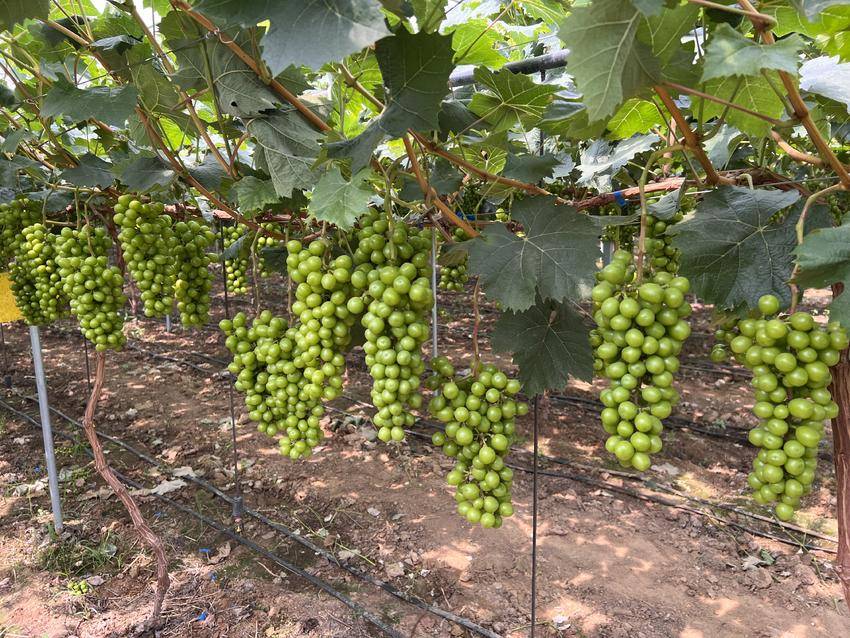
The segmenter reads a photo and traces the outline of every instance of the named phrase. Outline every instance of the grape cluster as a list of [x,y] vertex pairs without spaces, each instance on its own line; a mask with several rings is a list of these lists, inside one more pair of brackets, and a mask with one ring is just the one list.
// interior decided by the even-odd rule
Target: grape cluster
[[183,326],[202,326],[209,320],[210,296],[212,284],[212,274],[209,269],[210,257],[208,250],[215,240],[215,235],[207,225],[194,219],[186,222],[177,222],[174,226],[174,231],[177,242],[174,253],[174,261],[176,272],[176,278],[174,286],[174,294],[177,304]]
[[661,451],[662,420],[669,416],[679,397],[672,385],[673,377],[679,367],[678,355],[684,341],[690,334],[690,327],[686,319],[691,313],[691,307],[684,296],[689,290],[689,280],[662,271],[640,284],[635,277],[635,267],[632,254],[618,249],[614,254],[612,262],[597,273],[598,283],[592,290],[597,328],[591,331],[591,344],[595,349],[594,369],[610,380],[609,386],[599,394],[604,407],[600,415],[604,429],[610,435],[605,444],[607,450],[615,455],[622,465],[643,471],[651,466],[650,454]]
[[665,233],[669,226],[683,219],[683,213],[679,210],[670,220],[664,221],[652,215],[647,215],[647,221],[645,245],[645,249],[647,256],[647,261],[646,265],[649,270],[664,271],[674,274],[678,273],[680,250],[673,245],[673,237]]
[[66,313],[68,301],[62,291],[59,270],[56,263],[56,243],[57,235],[53,234],[41,222],[23,228],[22,236],[15,248],[14,259],[10,269],[11,287],[17,307],[29,325],[45,325],[51,323]]
[[[243,242],[236,256],[224,260],[225,279],[228,292],[232,294],[247,294],[247,273],[250,266],[249,255],[249,247]],[[224,249],[226,250],[247,233],[247,227],[241,224],[226,226],[222,228]]]
[[[443,290],[456,291],[461,291],[468,280],[468,255],[465,255],[463,259],[460,263],[450,266],[441,266],[439,271],[440,277],[438,283],[438,288]],[[466,233],[460,228],[453,229],[453,236],[456,242],[462,242],[468,239]]]
[[70,299],[71,312],[78,319],[83,336],[95,345],[96,350],[119,349],[127,342],[123,332],[123,317],[120,311],[126,301],[123,291],[124,280],[119,268],[108,264],[108,255],[113,242],[104,228],[93,228],[85,224],[79,231],[64,227],[56,242],[57,260],[64,294]]
[[[256,240],[256,250],[259,256],[260,262],[259,273],[261,277],[266,278],[270,276],[273,271],[270,267],[264,253],[265,249],[272,249],[278,247],[281,242],[275,238],[264,234],[258,233]],[[262,223],[262,229],[269,231],[279,231],[277,224],[271,223]]]
[[163,215],[164,205],[159,202],[143,203],[128,193],[119,197],[114,209],[114,222],[120,227],[119,238],[128,269],[140,291],[140,296],[143,302],[145,315],[149,317],[164,317],[172,311],[176,276],[174,258],[177,241],[170,216]]
[[[841,351],[850,343],[846,332],[836,321],[820,328],[810,313],[799,311],[787,316],[779,316],[780,302],[774,295],[763,295],[758,302],[759,316],[743,318],[735,324],[718,330],[716,336],[727,344],[736,360],[752,370],[756,401],[751,411],[760,419],[760,424],[749,432],[749,441],[759,449],[748,479],[755,500],[761,504],[773,504],[776,517],[786,522],[792,518],[802,496],[808,493],[815,478],[818,446],[823,434],[824,420],[837,417],[838,409],[828,388],[832,380],[830,369],[838,363]],[[713,348],[713,360],[723,360],[727,348],[719,344]]]
[[14,257],[16,247],[21,240],[21,234],[24,228],[42,220],[41,208],[39,204],[27,199],[16,199],[8,203],[0,204],[0,271],[6,270]]
[[514,398],[520,389],[519,381],[509,378],[494,365],[483,365],[477,374],[461,378],[456,377],[454,368],[443,356],[431,361],[435,374],[427,383],[440,392],[429,402],[429,411],[436,418],[445,424],[445,430],[435,432],[431,439],[448,456],[456,459],[455,467],[447,474],[447,483],[456,488],[455,495],[458,513],[472,523],[479,523],[486,528],[499,528],[503,518],[512,515],[511,490],[513,471],[505,465],[504,459],[514,439],[515,429],[514,417],[527,414],[529,405]]
[[352,286],[363,293],[349,300],[349,309],[355,314],[367,310],[362,317],[366,340],[364,347],[366,364],[373,379],[372,402],[378,410],[372,421],[379,427],[378,437],[383,441],[404,439],[403,427],[412,425],[414,417],[407,408],[421,408],[420,375],[426,370],[420,351],[429,334],[426,316],[434,301],[429,278],[431,237],[430,230],[421,230],[401,224],[393,224],[375,211],[362,218],[353,259],[355,270],[352,274]]

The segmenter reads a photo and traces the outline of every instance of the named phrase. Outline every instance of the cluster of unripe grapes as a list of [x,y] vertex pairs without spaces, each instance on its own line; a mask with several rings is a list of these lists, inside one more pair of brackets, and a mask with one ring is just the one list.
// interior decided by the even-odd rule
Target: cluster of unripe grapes
[[174,234],[177,241],[173,255],[176,274],[174,286],[174,296],[183,326],[200,326],[206,324],[209,318],[209,311],[211,300],[210,293],[212,286],[212,274],[209,269],[210,257],[208,250],[214,243],[215,235],[207,225],[195,220],[177,222],[174,226]]
[[24,228],[15,245],[14,258],[10,268],[11,288],[17,307],[29,325],[45,325],[53,322],[67,312],[67,299],[63,293],[59,271],[56,261],[56,236],[44,224],[35,223]]
[[828,387],[832,380],[830,369],[839,362],[840,354],[848,345],[848,334],[838,323],[833,322],[821,327],[810,313],[799,311],[789,315],[779,315],[780,302],[774,295],[764,295],[758,301],[758,316],[729,322],[717,331],[716,338],[728,345],[716,344],[712,351],[712,360],[724,360],[729,349],[737,361],[752,370],[756,401],[752,409],[761,422],[749,432],[749,441],[759,449],[748,479],[755,500],[762,504],[773,504],[776,517],[786,522],[792,518],[801,498],[810,491],[816,474],[818,445],[823,436],[824,420],[837,417],[838,409]]
[[667,227],[683,219],[683,213],[679,210],[670,220],[664,221],[652,215],[647,215],[647,223],[645,243],[645,250],[647,257],[646,267],[651,270],[668,272],[674,274],[678,272],[680,254],[680,250],[673,245],[673,237],[666,234]]
[[71,313],[77,318],[84,337],[94,344],[97,351],[109,349],[119,349],[127,342],[123,332],[123,317],[120,311],[126,301],[123,291],[124,280],[119,268],[109,265],[109,252],[113,243],[104,228],[85,225],[79,231],[64,227],[56,241],[57,262],[64,295],[70,300]]
[[[265,250],[275,248],[279,246],[281,242],[275,238],[258,232],[256,239],[256,249],[260,262],[259,273],[261,277],[265,278],[270,276],[273,271],[269,266],[266,258],[264,254]],[[260,226],[265,230],[270,231],[278,231],[279,229],[276,223],[264,223]]]
[[84,596],[91,592],[91,587],[86,580],[72,580],[68,582],[67,588],[70,593],[75,596]]
[[[237,255],[224,260],[225,279],[227,288],[231,294],[247,294],[247,273],[250,266],[249,253],[249,247],[243,242]],[[227,249],[247,233],[247,227],[241,224],[222,227],[224,249]]]
[[176,274],[174,266],[174,254],[177,244],[171,218],[163,214],[164,206],[159,202],[144,203],[129,194],[119,196],[115,209],[114,222],[120,227],[119,238],[128,269],[139,289],[145,315],[149,317],[164,317],[172,312]]
[[614,253],[612,262],[597,273],[598,284],[593,288],[594,318],[597,326],[590,334],[591,345],[595,348],[594,370],[609,380],[609,386],[599,394],[604,407],[600,416],[605,431],[610,435],[605,444],[606,449],[615,455],[621,465],[644,471],[651,466],[650,455],[661,450],[662,421],[669,416],[680,396],[671,384],[679,367],[678,355],[691,330],[686,318],[691,315],[691,306],[684,298],[690,287],[688,280],[665,271],[656,272],[642,282],[638,281],[633,257],[630,252],[619,250]]
[[[439,275],[438,288],[442,290],[457,291],[461,291],[468,280],[468,254],[460,263],[449,266],[441,266],[439,270]],[[462,242],[469,239],[463,229],[455,227],[452,233],[456,242]]]
[[41,207],[38,203],[28,199],[16,199],[8,203],[0,204],[0,271],[6,270],[14,257],[16,247],[20,242],[23,229],[42,220],[42,214]]
[[477,373],[460,378],[455,375],[455,369],[444,356],[431,361],[435,375],[428,380],[429,388],[439,391],[429,402],[429,412],[445,425],[445,430],[433,433],[432,442],[448,456],[457,460],[455,466],[447,475],[447,484],[454,486],[458,513],[471,523],[479,523],[486,528],[499,528],[504,518],[512,515],[511,490],[513,471],[505,465],[504,459],[515,437],[515,417],[527,414],[529,405],[514,398],[520,389],[519,381],[509,378],[494,365],[483,365]]
[[378,437],[383,441],[404,439],[404,427],[412,425],[415,419],[409,408],[421,408],[422,397],[418,390],[425,367],[420,350],[430,334],[426,316],[434,301],[430,283],[430,265],[431,231],[418,229],[401,224],[391,225],[390,221],[375,211],[363,217],[356,235],[357,245],[352,259],[356,267],[352,277],[352,285],[362,296],[350,299],[349,308],[356,314],[366,308],[361,321],[365,331],[365,360],[373,380],[371,399],[377,410],[373,420],[378,429]]

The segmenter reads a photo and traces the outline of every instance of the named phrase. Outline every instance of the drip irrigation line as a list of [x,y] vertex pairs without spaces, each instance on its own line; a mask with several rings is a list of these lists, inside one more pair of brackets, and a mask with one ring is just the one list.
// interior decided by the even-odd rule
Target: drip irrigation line
[[[273,521],[258,511],[245,507],[242,512],[268,527],[297,542],[352,575],[381,589],[405,602],[464,627],[485,638],[501,638],[497,634],[465,618],[452,613],[396,588],[391,584],[343,562],[331,552],[319,546],[280,523]],[[98,437],[120,448],[175,478],[174,470],[171,466],[119,438],[98,431]],[[193,483],[234,507],[236,500],[214,485],[196,476],[180,474],[179,478]],[[51,411],[78,429],[82,429],[82,424],[57,408],[51,407]],[[0,406],[32,422],[30,417],[0,400]],[[31,396],[19,395],[23,400],[34,401]]]
[[[156,493],[150,493],[149,495],[192,517],[276,564],[287,571],[304,579],[346,605],[367,622],[377,628],[385,635],[394,638],[405,638],[399,631],[389,626],[364,607],[336,589],[326,581],[300,568],[262,546],[213,519],[177,501]],[[35,426],[40,427],[35,419],[0,400],[0,406]],[[145,485],[134,480],[113,468],[112,470],[121,481],[136,489],[146,489]],[[60,430],[57,434],[68,440],[76,442],[76,437]],[[98,437],[116,443],[114,438],[98,433]],[[89,457],[94,458],[91,451],[88,446],[83,448]],[[141,457],[151,461],[158,466],[157,462],[141,452]],[[62,415],[67,420],[80,427],[83,427],[74,420]]]

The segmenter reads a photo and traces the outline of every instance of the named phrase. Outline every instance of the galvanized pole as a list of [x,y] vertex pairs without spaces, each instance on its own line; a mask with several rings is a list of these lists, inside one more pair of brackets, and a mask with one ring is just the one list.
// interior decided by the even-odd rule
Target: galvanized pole
[[48,472],[49,488],[55,527],[57,533],[61,533],[63,529],[63,523],[57,470],[54,450],[46,383],[43,365],[39,330],[37,326],[29,326],[34,369],[42,429],[46,463]]
[[431,278],[431,282],[434,301],[432,309],[432,357],[436,358],[438,355],[437,333],[438,321],[437,294],[437,230],[436,226],[432,230],[432,244],[431,263],[432,269]]

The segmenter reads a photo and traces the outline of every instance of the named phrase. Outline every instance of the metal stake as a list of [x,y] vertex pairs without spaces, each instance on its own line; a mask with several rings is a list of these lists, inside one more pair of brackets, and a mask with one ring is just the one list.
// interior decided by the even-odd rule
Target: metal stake
[[167,333],[170,333],[172,330],[172,322],[171,315],[170,313],[165,316],[165,328]]
[[533,474],[532,497],[532,555],[531,578],[531,620],[530,637],[534,638],[536,626],[537,594],[537,550],[538,504],[538,455],[539,451],[538,442],[539,411],[540,395],[534,397],[533,422]]
[[436,358],[438,354],[437,332],[438,320],[437,295],[437,231],[436,227],[432,229],[432,242],[431,263],[432,269],[431,278],[431,282],[434,299],[432,310],[432,357]]
[[43,367],[39,330],[37,326],[30,326],[29,328],[34,369],[36,383],[46,462],[48,473],[50,495],[56,533],[61,533],[63,529],[63,523],[57,471],[56,464],[45,375]]

